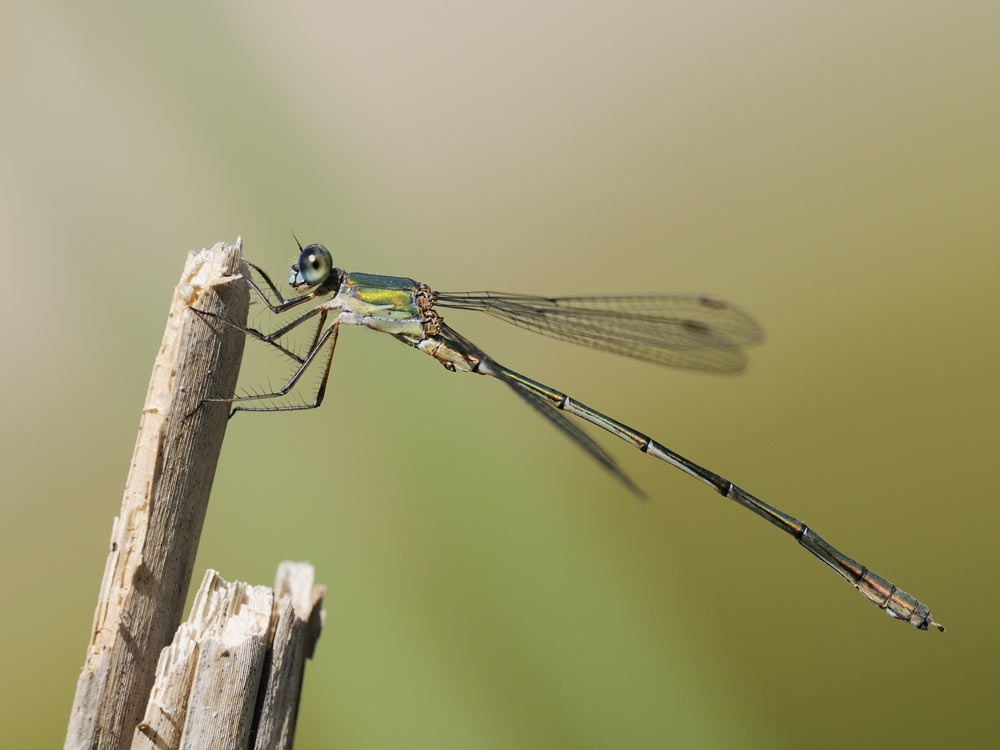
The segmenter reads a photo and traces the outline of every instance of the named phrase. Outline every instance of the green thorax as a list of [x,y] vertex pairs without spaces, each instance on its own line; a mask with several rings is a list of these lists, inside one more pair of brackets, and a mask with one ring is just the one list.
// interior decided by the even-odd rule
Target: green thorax
[[346,273],[342,282],[339,297],[344,298],[345,307],[360,314],[395,319],[411,319],[420,318],[421,314],[415,298],[415,294],[418,283],[409,278],[360,273]]
[[345,275],[345,283],[364,287],[413,291],[419,284],[411,278],[388,276],[374,274],[347,272]]

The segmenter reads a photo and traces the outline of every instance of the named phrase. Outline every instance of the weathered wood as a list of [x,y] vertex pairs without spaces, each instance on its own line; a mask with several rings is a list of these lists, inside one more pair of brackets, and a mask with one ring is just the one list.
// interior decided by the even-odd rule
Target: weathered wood
[[292,747],[305,658],[310,657],[324,617],[321,607],[324,587],[313,585],[314,571],[307,563],[283,562],[279,567],[274,590],[239,582],[227,583],[214,571],[208,570],[196,595],[189,619],[179,627],[172,643],[162,651],[143,721],[135,729],[132,750],[193,750],[197,748],[240,748],[279,749]]
[[161,652],[145,713],[133,736],[132,748],[154,749],[248,747],[258,687],[264,667],[274,600],[272,589],[239,582],[226,582],[213,570],[208,570],[196,594],[188,620],[179,626],[171,644]]
[[119,516],[113,522],[111,542],[83,671],[79,678],[65,743],[67,750],[100,748],[109,750],[127,747],[145,708],[160,651],[169,644],[181,617],[228,413],[226,404],[210,404],[186,419],[204,396],[233,393],[244,343],[244,335],[231,327],[213,324],[191,312],[189,306],[210,310],[235,321],[245,321],[249,297],[245,283],[232,283],[247,272],[238,244],[222,245],[190,255],[172,299],[162,343],[156,358]]
[[272,649],[264,685],[258,703],[260,707],[254,746],[255,750],[286,750],[292,747],[303,678],[305,660],[312,656],[325,614],[322,608],[325,587],[314,585],[314,570],[310,564],[285,561],[279,567],[275,580],[276,616],[273,625]]
[[184,750],[200,750],[205,747],[232,750],[249,747],[257,696],[268,648],[268,634],[274,602],[273,592],[270,588],[237,583],[225,584],[224,593],[211,608],[219,612],[212,618],[219,627],[213,630],[202,640],[193,677],[180,747]]

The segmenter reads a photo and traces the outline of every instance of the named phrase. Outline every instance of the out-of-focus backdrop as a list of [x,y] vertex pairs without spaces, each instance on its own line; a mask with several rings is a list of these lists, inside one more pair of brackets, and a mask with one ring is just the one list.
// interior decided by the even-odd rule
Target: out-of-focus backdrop
[[[717,293],[754,313],[768,334],[741,378],[686,374],[559,344],[472,314],[450,313],[448,321],[500,360],[625,420],[813,525],[834,543],[929,603],[949,633],[921,633],[880,613],[787,537],[678,472],[599,433],[595,435],[653,498],[641,504],[497,382],[448,373],[428,358],[367,330],[342,332],[326,404],[314,413],[239,416],[230,422],[195,570],[267,584],[281,559],[309,559],[328,588],[326,628],[307,673],[297,746],[306,748],[964,747],[996,737],[999,509],[995,494],[1000,246],[1000,11],[989,3],[404,2],[158,5],[42,3],[6,2],[0,10],[0,234],[3,280],[2,534],[4,675],[0,705],[5,747],[53,747],[62,740],[163,317],[187,251],[243,235],[245,254],[283,280],[297,251],[291,235],[328,244],[342,268],[414,277],[442,290],[489,289],[554,295],[678,291]],[[243,372],[247,388],[281,381],[288,370],[270,354]]]

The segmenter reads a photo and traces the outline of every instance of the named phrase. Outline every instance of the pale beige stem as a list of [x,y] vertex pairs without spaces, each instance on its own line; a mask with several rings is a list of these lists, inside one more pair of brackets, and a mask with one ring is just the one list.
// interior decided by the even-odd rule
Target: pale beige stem
[[109,552],[82,674],[79,678],[64,748],[128,748],[145,709],[161,649],[169,644],[180,621],[228,415],[227,404],[208,404],[189,417],[205,396],[231,395],[235,386],[245,337],[240,331],[199,316],[190,310],[191,305],[242,323],[246,318],[248,303],[247,284],[236,283],[247,270],[238,244],[220,244],[189,257],[173,297],[161,346],[156,358],[119,516],[114,520]]
[[179,627],[170,646],[161,652],[154,683],[142,722],[135,729],[132,750],[237,750],[290,750],[293,741],[305,659],[311,655],[322,623],[324,587],[315,586],[312,565],[285,561],[279,567],[274,589],[223,580],[214,570],[208,570],[197,593],[188,620]]

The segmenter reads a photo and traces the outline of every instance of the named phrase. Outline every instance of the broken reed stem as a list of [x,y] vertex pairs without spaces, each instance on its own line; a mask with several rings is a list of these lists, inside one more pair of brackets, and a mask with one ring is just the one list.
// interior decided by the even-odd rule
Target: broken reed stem
[[161,652],[143,721],[136,727],[132,750],[198,750],[205,747],[215,750],[288,750],[292,747],[306,657],[311,657],[322,624],[324,587],[314,585],[314,569],[310,564],[285,561],[279,565],[274,588],[224,581],[215,570],[208,570],[197,592],[187,621],[178,628],[172,643]]
[[161,649],[169,645],[181,618],[228,415],[228,404],[207,404],[188,418],[204,397],[234,392],[245,335],[233,328],[207,320],[190,311],[190,305],[241,323],[246,320],[249,297],[246,284],[236,283],[246,271],[239,239],[236,245],[222,244],[189,256],[173,296],[164,335],[154,366],[120,512],[113,524],[110,547],[83,670],[79,677],[64,748],[115,749],[128,747],[145,710]]

